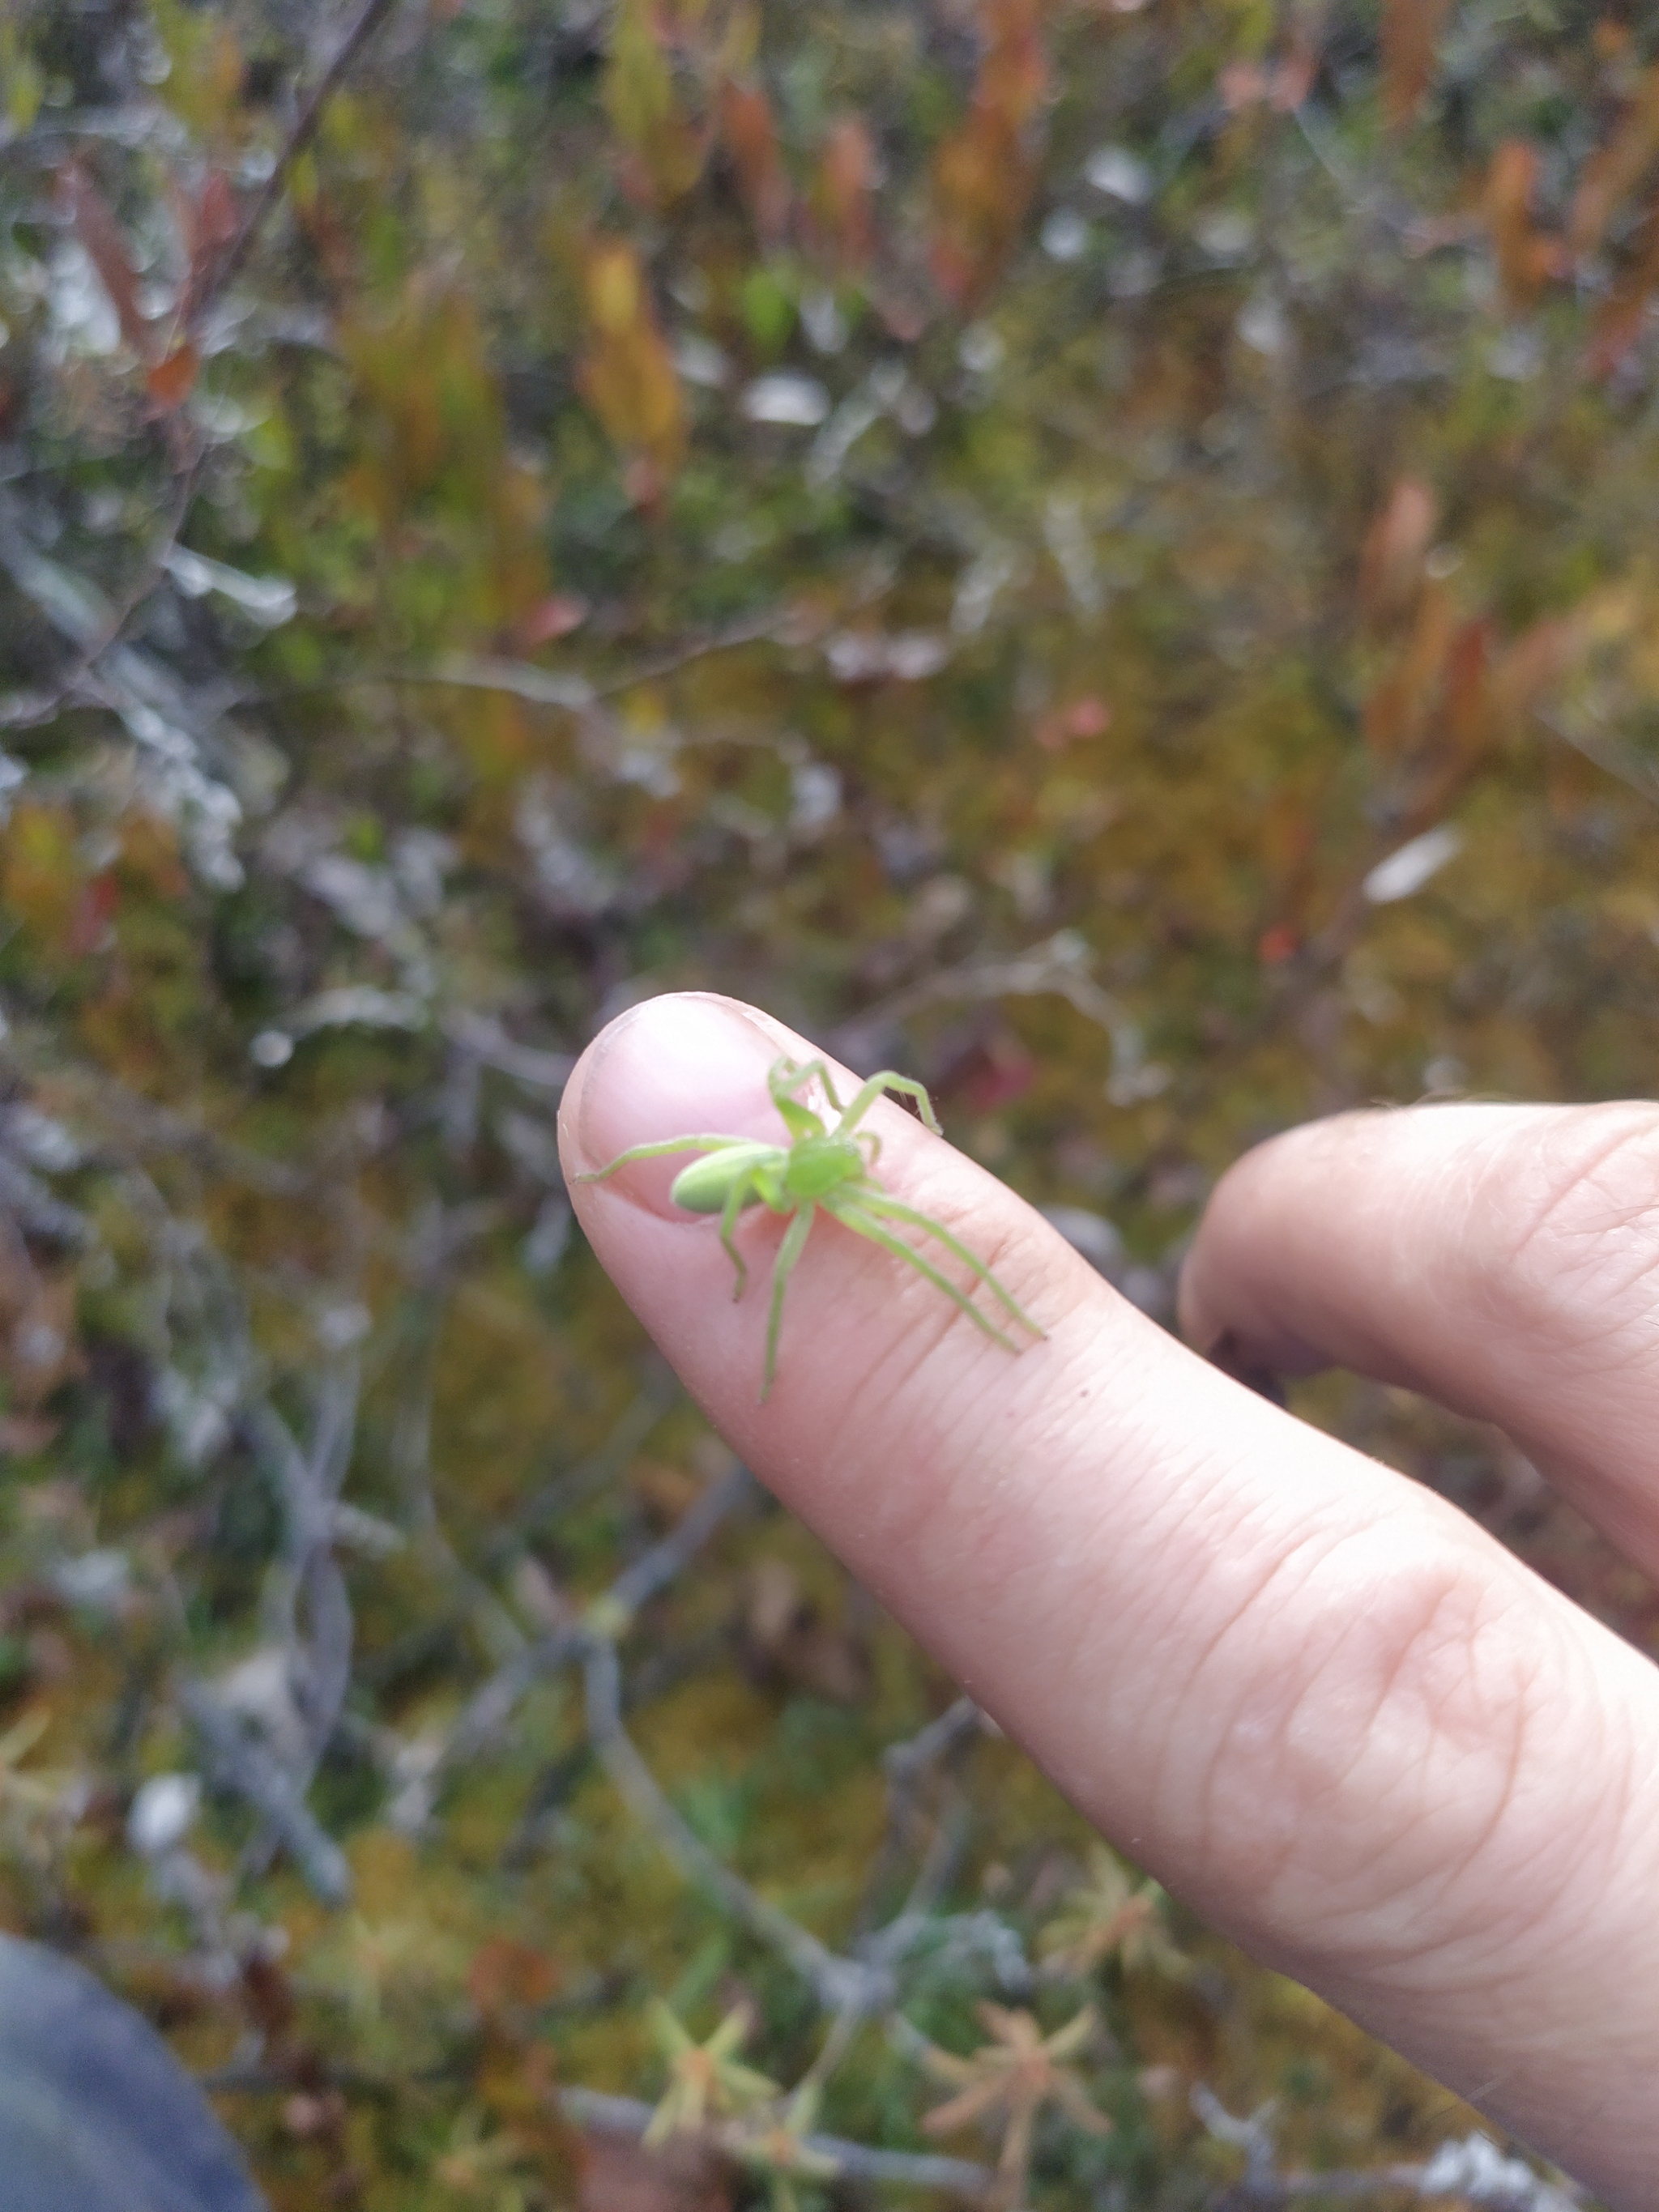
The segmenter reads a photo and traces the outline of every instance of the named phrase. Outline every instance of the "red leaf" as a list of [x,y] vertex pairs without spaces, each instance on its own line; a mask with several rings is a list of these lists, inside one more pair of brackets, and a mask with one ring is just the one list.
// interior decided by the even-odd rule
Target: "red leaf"
[[67,938],[67,947],[72,956],[82,957],[101,949],[120,902],[120,890],[112,874],[106,872],[90,879],[81,894],[70,919]]
[[195,210],[194,234],[191,242],[193,260],[228,245],[237,234],[240,221],[233,191],[222,171],[212,167],[205,176]]
[[783,168],[770,103],[762,88],[728,82],[720,90],[720,124],[722,140],[736,170],[741,193],[762,245],[770,247],[781,242],[788,223],[791,196],[788,179]]
[[1385,114],[1391,128],[1401,129],[1413,118],[1433,79],[1439,37],[1449,9],[1449,0],[1383,0],[1382,32],[1382,94]]
[[1582,255],[1595,252],[1604,242],[1610,223],[1621,204],[1639,183],[1659,153],[1659,66],[1644,73],[1638,89],[1608,142],[1587,160],[1573,201],[1568,231],[1574,251]]
[[526,653],[571,634],[586,622],[592,611],[590,602],[578,594],[555,592],[543,599],[514,623],[509,641],[518,653]]
[[1294,957],[1300,946],[1297,931],[1288,922],[1278,922],[1263,930],[1258,941],[1257,952],[1261,964],[1270,967],[1281,965]]
[[1648,301],[1659,285],[1659,204],[1657,201],[1644,221],[1644,237],[1640,251],[1621,273],[1600,307],[1586,363],[1591,374],[1602,378],[1617,371],[1645,329]]
[[559,1963],[551,1955],[501,1936],[488,1939],[474,1956],[468,1972],[468,1991],[476,2008],[487,2018],[519,2012],[535,2012],[545,2005],[557,1989],[562,1976]]
[[590,2132],[581,2138],[582,2154],[579,2201],[581,2212],[729,2212],[731,2198],[721,2161],[705,2146],[683,2136],[671,2136],[659,2150],[647,2150],[641,2142]]
[[851,113],[836,122],[826,138],[811,192],[811,230],[842,275],[850,275],[863,268],[872,258],[875,243],[872,196],[877,173],[876,149],[863,118]]
[[172,412],[183,404],[194,387],[200,368],[200,356],[195,346],[186,342],[148,369],[145,380],[149,395],[165,412]]
[[143,361],[151,361],[157,348],[155,328],[139,309],[136,294],[136,276],[129,262],[123,234],[112,212],[84,167],[72,161],[62,173],[76,235],[92,262],[115,309],[124,338]]
[[1047,84],[1047,61],[1042,37],[1042,0],[981,0],[981,23],[985,48],[969,115],[962,125],[942,142],[935,154],[933,176],[934,217],[930,258],[934,279],[955,307],[970,310],[983,296],[1017,241],[1036,176],[1028,133]]
[[1404,477],[1395,483],[1386,503],[1368,531],[1361,554],[1358,601],[1368,624],[1381,626],[1409,612],[1422,582],[1425,559],[1440,519],[1437,501],[1431,488],[1419,480]]

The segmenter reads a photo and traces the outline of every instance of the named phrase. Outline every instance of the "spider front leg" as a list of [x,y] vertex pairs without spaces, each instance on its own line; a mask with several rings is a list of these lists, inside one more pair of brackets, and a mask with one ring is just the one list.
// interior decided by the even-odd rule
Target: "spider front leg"
[[[879,1097],[890,1090],[913,1099],[919,1106],[922,1121],[933,1133],[943,1133],[927,1089],[921,1082],[890,1070],[882,1070],[870,1077],[851,1100],[834,1133],[836,1136],[849,1135]],[[832,1104],[837,1103],[830,1094]]]
[[772,1293],[766,1341],[763,1377],[760,1402],[765,1403],[775,1377],[785,1288],[805,1247],[817,1207],[811,1201],[804,1201],[797,1211],[781,1242],[774,1269]]
[[580,1172],[574,1180],[583,1182],[603,1181],[627,1164],[649,1158],[692,1151],[712,1152],[751,1143],[749,1139],[728,1134],[705,1133],[687,1135],[637,1146],[623,1152],[599,1170]]
[[839,1113],[841,1108],[833,1089],[826,1063],[821,1059],[798,1065],[784,1056],[774,1063],[766,1079],[772,1102],[794,1139],[824,1135],[825,1127],[823,1118],[797,1098],[795,1094],[815,1077],[820,1081],[832,1109]]

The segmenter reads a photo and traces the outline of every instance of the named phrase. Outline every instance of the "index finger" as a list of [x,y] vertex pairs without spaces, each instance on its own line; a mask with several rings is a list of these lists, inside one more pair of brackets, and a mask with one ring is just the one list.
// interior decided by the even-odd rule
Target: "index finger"
[[[1121,1301],[1029,1206],[893,1105],[872,1109],[885,1187],[945,1224],[994,1269],[1048,1334],[1017,1358],[984,1338],[933,1286],[831,1221],[821,1222],[789,1292],[776,1389],[758,1406],[764,1279],[782,1223],[753,1219],[741,1231],[757,1286],[738,1304],[714,1229],[672,1206],[660,1163],[573,1190],[584,1226],[607,1269],[721,1431],[1105,1832],[1255,1955],[1295,1974],[1621,2203],[1658,2203],[1659,2116],[1650,2092],[1658,2037],[1659,1688],[1652,1668],[1440,1499],[1240,1389]],[[801,1039],[728,1000],[676,996],[632,1009],[590,1047],[567,1092],[561,1135],[572,1175],[684,1129],[780,1136],[764,1079],[776,1055],[814,1056]]]

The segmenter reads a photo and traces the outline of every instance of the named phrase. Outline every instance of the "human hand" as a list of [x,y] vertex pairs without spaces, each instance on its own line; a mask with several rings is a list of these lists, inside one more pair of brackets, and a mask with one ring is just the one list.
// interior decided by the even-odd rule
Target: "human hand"
[[[925,1283],[857,1238],[820,1229],[790,1287],[776,1387],[758,1406],[762,1299],[732,1303],[730,1267],[711,1229],[669,1206],[674,1160],[635,1166],[601,1186],[574,1181],[630,1146],[696,1127],[775,1135],[764,1078],[775,1056],[817,1048],[735,1001],[693,995],[650,1000],[615,1021],[586,1053],[566,1092],[560,1139],[575,1206],[599,1259],[722,1434],[1107,1835],[1253,1956],[1304,1982],[1626,2212],[1659,2209],[1659,1672],[1443,1499],[1285,1413],[1178,1344],[1125,1303],[1023,1200],[889,1103],[874,1109],[885,1186],[957,1230],[1048,1332],[1017,1361],[995,1349]],[[1446,1106],[1347,1116],[1288,1133],[1241,1161],[1212,1197],[1182,1281],[1183,1325],[1202,1349],[1225,1337],[1236,1364],[1295,1370],[1339,1361],[1498,1424],[1649,1572],[1659,1567],[1659,1110],[1625,1105],[1579,1109]]]

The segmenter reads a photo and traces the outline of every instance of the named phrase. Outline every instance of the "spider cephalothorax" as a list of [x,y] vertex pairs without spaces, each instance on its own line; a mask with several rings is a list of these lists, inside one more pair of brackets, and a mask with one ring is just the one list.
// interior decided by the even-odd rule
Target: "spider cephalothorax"
[[[768,1074],[769,1091],[791,1139],[785,1146],[726,1134],[689,1134],[633,1147],[580,1181],[599,1181],[634,1161],[690,1151],[704,1154],[679,1172],[670,1190],[673,1201],[691,1212],[720,1215],[720,1235],[737,1273],[733,1297],[742,1297],[749,1270],[734,1239],[739,1216],[756,1203],[791,1218],[775,1261],[762,1395],[763,1401],[774,1381],[785,1287],[820,1210],[915,1267],[990,1335],[1012,1352],[1021,1347],[919,1250],[885,1225],[895,1221],[921,1231],[972,1271],[1015,1321],[1036,1337],[1043,1334],[990,1270],[944,1224],[888,1194],[873,1176],[880,1139],[857,1126],[878,1098],[890,1090],[915,1099],[928,1127],[940,1133],[927,1092],[920,1082],[885,1069],[870,1077],[844,1109],[823,1059],[798,1065],[786,1057],[776,1061]],[[836,1120],[833,1127],[800,1099],[799,1094],[815,1079]]]

